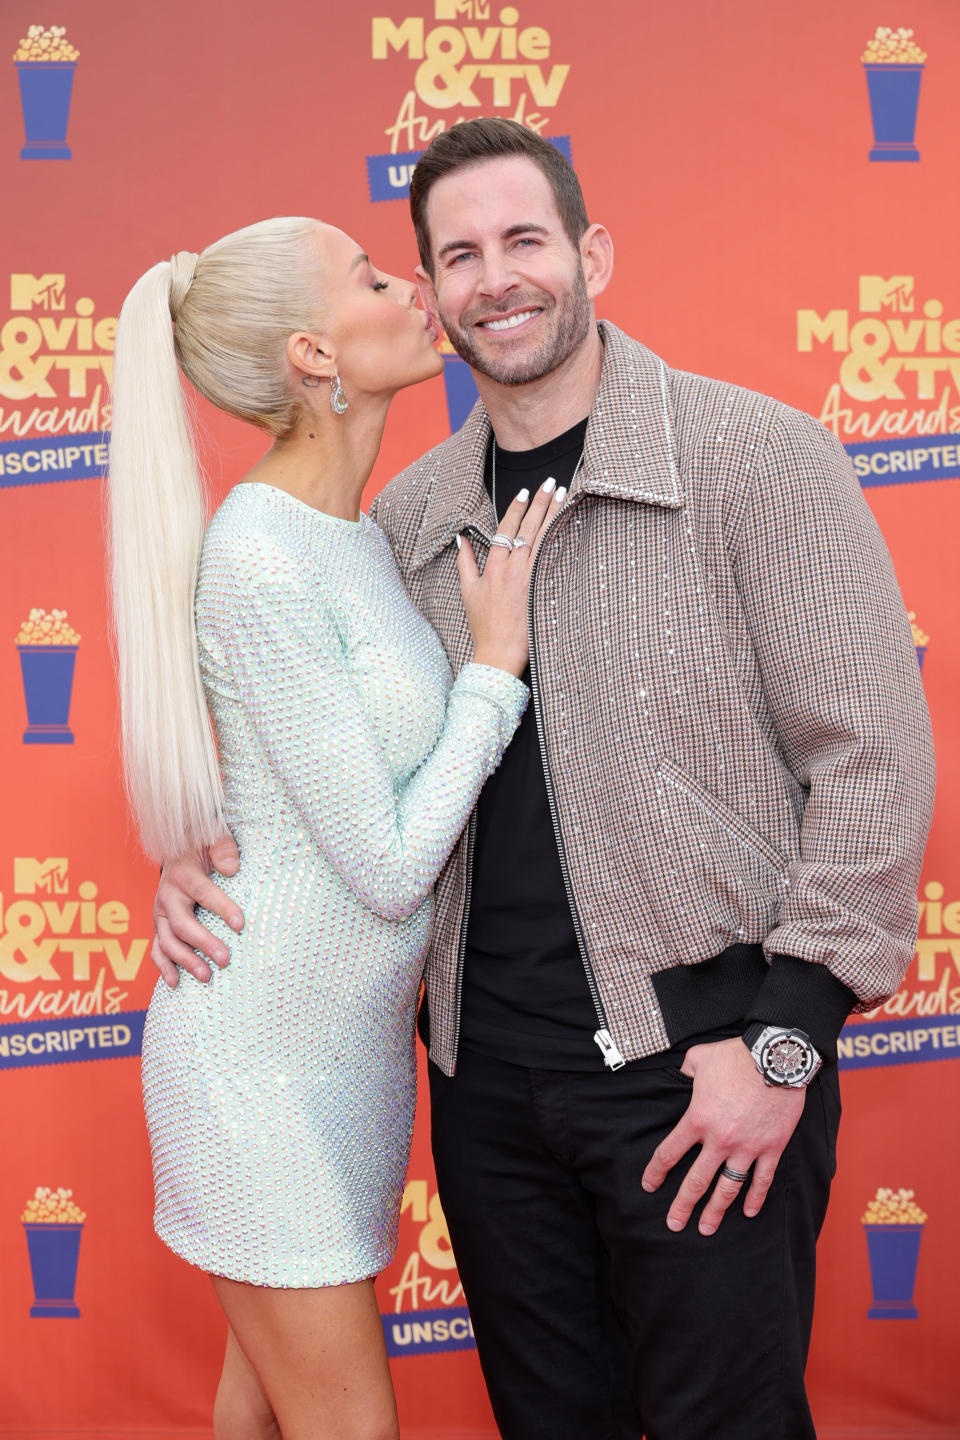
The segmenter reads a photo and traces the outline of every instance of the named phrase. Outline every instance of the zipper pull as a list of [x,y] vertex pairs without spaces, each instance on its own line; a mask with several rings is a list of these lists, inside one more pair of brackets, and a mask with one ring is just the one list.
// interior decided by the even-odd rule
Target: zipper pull
[[593,1037],[595,1043],[599,1046],[603,1055],[605,1066],[614,1071],[624,1067],[625,1061],[607,1029],[599,1029]]

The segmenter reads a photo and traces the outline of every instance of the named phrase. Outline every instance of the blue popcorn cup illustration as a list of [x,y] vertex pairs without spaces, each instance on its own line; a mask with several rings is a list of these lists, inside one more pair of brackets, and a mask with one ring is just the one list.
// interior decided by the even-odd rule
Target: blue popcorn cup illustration
[[81,1315],[75,1297],[80,1242],[84,1225],[79,1223],[24,1222],[34,1291],[34,1300],[29,1312],[32,1318],[77,1318]]
[[456,355],[444,354],[444,377],[449,421],[451,434],[460,428],[478,399],[478,392],[470,369],[466,362]]
[[917,1271],[920,1245],[924,1224],[889,1224],[863,1224],[867,1240],[873,1297],[873,1302],[867,1313],[869,1319],[917,1319],[919,1314],[914,1302],[914,1289]]
[[19,644],[18,648],[28,717],[28,726],[22,736],[24,744],[73,744],[75,736],[68,725],[77,645],[41,645]]
[[17,62],[26,142],[20,152],[21,158],[31,160],[72,159],[72,152],[67,142],[67,130],[76,62],[56,61],[52,62]]
[[870,161],[897,162],[918,162],[921,156],[915,144],[915,131],[921,82],[924,69],[924,64],[865,64],[863,68],[866,74],[874,137],[874,144],[869,153]]

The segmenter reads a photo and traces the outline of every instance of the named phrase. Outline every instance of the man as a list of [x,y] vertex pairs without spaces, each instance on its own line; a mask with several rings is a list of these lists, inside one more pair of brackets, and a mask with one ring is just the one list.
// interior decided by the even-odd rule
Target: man
[[[461,533],[482,553],[516,492],[552,480],[570,491],[534,563],[530,607],[532,706],[439,883],[421,1032],[429,1034],[433,1139],[438,1182],[497,1420],[506,1440],[807,1440],[814,1432],[802,1381],[813,1309],[814,1252],[833,1172],[837,1123],[836,1037],[850,1009],[874,1005],[897,987],[914,949],[917,877],[933,799],[930,737],[911,637],[886,550],[841,449],[818,423],[763,396],[673,370],[593,312],[614,263],[607,230],[588,221],[576,175],[553,147],[514,122],[486,119],[460,124],[436,139],[417,166],[411,191],[422,298],[474,372],[482,401],[460,431],[391,482],[373,504],[411,594],[459,667],[471,650],[453,555]],[[232,909],[188,860],[173,869],[158,895],[159,962],[197,963],[182,942],[213,950],[188,912],[194,897],[229,918]]]

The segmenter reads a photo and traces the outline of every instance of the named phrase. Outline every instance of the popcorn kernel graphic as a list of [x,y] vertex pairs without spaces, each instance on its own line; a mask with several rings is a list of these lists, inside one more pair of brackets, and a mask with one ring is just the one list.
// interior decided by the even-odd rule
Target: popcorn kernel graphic
[[63,62],[75,62],[79,57],[79,52],[66,38],[66,29],[62,26],[53,26],[47,29],[39,25],[29,26],[27,36],[20,40],[18,49],[14,52],[13,59],[19,63],[42,62],[50,63]]
[[864,64],[919,64],[925,62],[927,56],[913,40],[914,29],[900,28],[895,31],[889,27],[879,26],[876,31],[874,38],[869,41],[861,59]]
[[929,1216],[914,1202],[914,1190],[902,1188],[895,1192],[888,1188],[878,1188],[875,1198],[868,1203],[867,1210],[861,1218],[862,1224],[924,1224]]
[[67,611],[58,609],[47,612],[35,607],[30,612],[28,618],[23,621],[14,643],[20,645],[78,645],[82,637],[66,622]]
[[72,1189],[60,1188],[55,1191],[48,1187],[37,1187],[33,1198],[27,1202],[26,1207],[20,1218],[22,1222],[36,1224],[79,1224],[85,1222],[86,1214],[74,1203]]

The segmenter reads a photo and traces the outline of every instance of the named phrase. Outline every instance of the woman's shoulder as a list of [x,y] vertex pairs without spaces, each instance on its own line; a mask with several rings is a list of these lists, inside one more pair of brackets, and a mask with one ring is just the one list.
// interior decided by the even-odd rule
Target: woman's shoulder
[[321,602],[324,589],[341,589],[356,576],[371,548],[388,548],[376,526],[364,516],[358,523],[327,515],[277,487],[255,482],[241,482],[233,487],[211,519],[204,538],[198,586],[200,598],[212,591],[235,598],[282,592],[287,595],[309,591],[312,605]]
[[209,521],[203,542],[197,588],[198,604],[215,597],[235,601],[278,588],[295,588],[311,577],[316,583],[318,560],[297,536],[296,529],[282,523],[266,486],[242,483],[233,487]]

